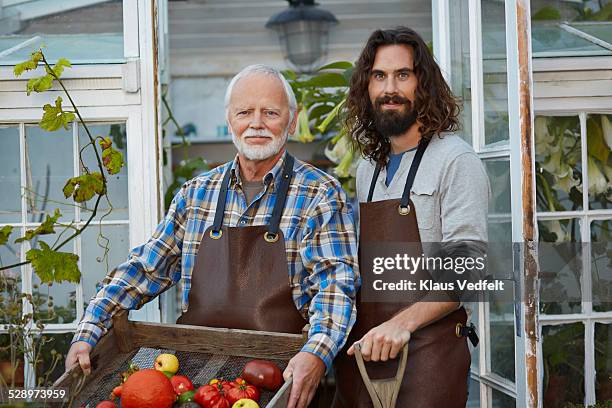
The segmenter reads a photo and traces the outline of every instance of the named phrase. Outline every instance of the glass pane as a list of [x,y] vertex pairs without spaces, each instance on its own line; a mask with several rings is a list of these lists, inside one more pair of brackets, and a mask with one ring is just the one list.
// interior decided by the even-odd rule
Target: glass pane
[[[21,267],[15,267],[0,272],[0,294],[1,298],[0,305],[0,323],[14,322],[21,318],[22,310],[21,285],[22,278],[21,275]],[[21,245],[13,243],[15,237],[19,236],[19,228],[13,230],[13,234],[6,245],[0,245],[0,266],[6,266],[18,263],[20,259],[20,255]]]
[[542,331],[543,343],[542,347],[544,371],[543,390],[544,408],[564,408],[567,403],[582,404],[585,396],[584,389],[584,327],[582,322],[555,326],[543,326]]
[[[181,78],[173,79],[170,89],[173,109],[177,122],[183,126],[189,138],[196,138],[202,140],[232,140],[225,119],[225,111],[224,104],[219,102],[224,100],[224,95],[230,79],[225,77],[209,77],[207,78]],[[176,135],[174,140],[181,141]]]
[[61,57],[68,58],[73,63],[89,63],[120,62],[124,61],[123,42],[123,8],[121,0],[104,1],[99,4],[82,6],[75,2],[66,2],[45,0],[36,2],[20,1],[5,2],[3,9],[3,29],[0,38],[0,52],[13,48],[0,59],[0,65],[8,65],[28,59],[31,51],[40,48],[44,43],[47,56],[52,62]]
[[73,335],[73,333],[50,334],[43,331],[43,336],[38,336],[35,340],[35,344],[40,345],[40,351],[36,357],[37,385],[40,387],[49,387],[65,372],[64,361],[70,346]]
[[562,211],[581,210],[583,201],[582,194],[582,169],[580,127],[579,117],[575,116],[564,117],[560,116],[554,117],[539,116],[535,118],[536,182],[537,206],[538,211]]
[[[75,321],[76,317],[76,285],[68,282],[48,284],[42,284],[40,279],[33,268],[32,276],[33,300],[35,307],[34,315],[37,321],[40,320],[43,324],[56,323],[71,323]],[[61,230],[56,229],[56,234],[38,236],[31,241],[33,248],[38,247],[37,242],[41,240],[52,248],[57,240]],[[59,250],[63,252],[70,252],[74,253],[74,245],[70,242]],[[67,233],[61,237],[66,237]]]
[[[112,206],[112,211],[106,215],[110,208],[106,199],[101,199],[95,219],[114,220],[121,219],[125,220],[129,219],[128,208],[127,139],[125,124],[108,124],[106,125],[92,125],[88,126],[94,139],[98,136],[105,137],[110,137],[113,141],[113,147],[122,153],[124,161],[126,164],[119,173],[112,175],[104,173],[107,178],[107,183],[108,197]],[[90,171],[97,171],[97,161],[91,144],[83,152],[83,161]],[[81,220],[87,220],[90,216],[96,200],[95,197],[82,205]],[[79,145],[81,149],[89,143],[89,138],[84,128],[79,125]],[[96,148],[101,156],[101,149],[98,142],[96,142]],[[80,173],[83,174],[82,168]]]
[[532,48],[534,57],[570,56],[610,55],[612,52],[584,38],[577,34],[564,29],[560,23],[572,22],[570,25],[579,30],[604,40],[612,38],[611,26],[602,20],[610,20],[608,1],[587,1],[577,2],[561,0],[540,0],[531,2],[532,34]]
[[469,383],[468,398],[466,408],[480,408],[480,385],[478,381],[470,379]]
[[5,127],[0,125],[0,190],[3,194],[0,194],[0,223],[7,222],[15,223],[21,221],[21,194],[20,189],[21,181],[19,128],[16,126]]
[[587,140],[588,162],[587,166],[589,198],[589,207],[592,209],[603,209],[612,208],[612,115],[589,115],[587,118]]
[[[92,224],[81,234],[81,262],[83,293],[83,300],[86,306],[97,291],[96,286],[102,281],[109,271],[113,269],[118,265],[126,261],[129,249],[129,234],[128,225],[103,225],[101,232],[99,225]],[[104,258],[105,250],[103,246],[108,245],[109,250],[106,258]]]
[[590,247],[591,253],[591,267],[593,290],[593,310],[602,312],[612,310],[612,236],[610,228],[612,223],[610,219],[591,222],[591,243]]
[[516,402],[514,398],[492,388],[492,408],[516,408]]
[[62,190],[67,180],[74,175],[72,130],[61,129],[55,132],[49,132],[33,126],[27,126],[26,131],[26,174],[28,183],[27,200],[28,222],[40,222],[44,221],[46,213],[52,214],[55,208],[59,208],[62,213],[60,220],[66,221],[74,219],[74,208],[69,200],[65,199]]
[[596,401],[601,402],[612,400],[612,326],[608,324],[595,323],[595,356],[596,378]]
[[496,301],[493,297],[489,303],[490,333],[490,340],[491,348],[490,353],[491,371],[511,381],[515,381],[515,345],[514,340],[515,336],[514,323],[514,307],[512,303],[505,301]]
[[581,313],[581,276],[582,270],[580,228],[580,221],[576,219],[565,220],[546,220],[538,222],[539,238],[540,242],[538,250],[540,270],[540,294],[541,298],[540,307],[541,313],[552,314]]
[[456,0],[449,3],[449,9],[450,17],[449,21],[451,58],[451,88],[454,94],[461,99],[463,106],[461,117],[462,125],[461,135],[471,146],[472,142],[471,105],[470,57],[469,38],[469,9],[467,0]]
[[[481,4],[483,57],[483,84],[485,127],[485,144],[488,145],[503,141],[507,141],[509,138],[507,74],[505,28],[505,16],[504,3],[496,0],[483,0]],[[489,47],[488,44],[495,44],[495,47]],[[495,39],[490,39],[491,35]]]

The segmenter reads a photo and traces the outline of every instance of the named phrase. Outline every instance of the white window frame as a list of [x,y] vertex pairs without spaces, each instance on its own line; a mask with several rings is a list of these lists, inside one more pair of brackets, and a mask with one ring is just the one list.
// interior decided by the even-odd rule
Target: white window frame
[[[481,4],[480,0],[468,0],[469,13],[469,38],[472,123],[472,146],[481,159],[507,158],[510,162],[511,184],[511,214],[506,214],[512,221],[512,242],[523,242],[522,220],[523,214],[521,199],[521,155],[519,119],[519,78],[517,20],[517,6],[529,8],[528,0],[505,0],[505,11],[509,135],[518,135],[506,141],[487,146],[485,142],[483,80]],[[517,328],[517,322],[515,317],[515,333],[521,333],[521,337],[515,336],[515,382],[511,381],[491,372],[490,320],[488,303],[480,302],[478,306],[478,327],[481,340],[479,347],[478,372],[472,370],[471,378],[480,383],[480,407],[492,407],[492,391],[496,390],[515,399],[518,406],[528,406],[524,357],[527,342],[522,327]],[[448,82],[451,83],[450,32],[449,0],[432,0],[432,7],[434,42],[434,53]],[[515,276],[522,276],[522,264],[519,260],[521,254],[515,252],[514,269],[519,268]],[[515,304],[515,315],[524,316],[525,303]],[[517,285],[517,291],[523,285]]]
[[[544,326],[560,325],[575,323],[582,323],[585,329],[584,336],[585,347],[584,354],[585,407],[596,403],[595,376],[595,349],[594,345],[595,333],[595,323],[612,324],[612,311],[604,312],[593,311],[592,302],[592,285],[591,254],[589,249],[582,254],[581,277],[581,313],[565,314],[540,314],[539,321],[539,337],[542,338],[542,330]],[[588,246],[591,242],[591,225],[592,221],[608,220],[612,219],[612,209],[606,210],[597,209],[593,210],[589,209],[587,160],[588,154],[587,133],[587,115],[600,114],[611,115],[612,110],[594,110],[585,109],[576,111],[544,110],[536,110],[536,116],[578,116],[580,121],[581,143],[581,156],[583,195],[582,209],[575,211],[541,212],[536,213],[538,221],[577,219],[580,223],[580,231],[581,243]],[[543,372],[543,360],[539,359],[540,371]],[[540,397],[542,400],[544,391],[540,386]]]
[[[98,122],[126,122],[127,142],[129,227],[129,242],[131,247],[141,244],[149,238],[163,215],[163,201],[161,171],[162,146],[158,105],[160,96],[157,66],[156,34],[157,26],[157,0],[123,0],[124,40],[124,54],[126,62],[122,64],[96,64],[75,66],[65,72],[62,79],[66,79],[67,85],[85,121]],[[18,79],[13,76],[12,67],[0,67],[0,80],[11,87],[8,92],[0,92],[0,124],[18,124],[20,128],[20,140],[24,140],[25,124],[37,124],[42,114],[42,105],[52,103],[61,92],[52,90],[41,94],[25,95],[25,81],[44,72],[40,68],[34,72],[26,73]],[[81,282],[77,287],[77,321],[69,324],[48,324],[44,333],[55,334],[74,331],[84,312],[81,307],[83,294]],[[132,319],[156,322],[161,322],[159,299],[155,298],[140,309],[129,314]],[[97,90],[91,87],[91,81],[122,82],[122,89]],[[27,265],[22,268],[23,289],[27,294],[32,292],[31,266]],[[76,242],[73,248],[79,252]],[[25,249],[21,255],[25,261]],[[21,159],[21,165],[25,166],[25,161]],[[24,146],[20,146],[23,156]],[[117,222],[106,221],[102,224]],[[29,224],[19,223],[22,227]]]

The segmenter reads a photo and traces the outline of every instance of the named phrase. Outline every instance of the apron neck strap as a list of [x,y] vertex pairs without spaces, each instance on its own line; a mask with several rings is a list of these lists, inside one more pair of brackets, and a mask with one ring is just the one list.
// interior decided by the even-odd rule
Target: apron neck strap
[[[281,218],[284,208],[289,187],[293,174],[294,158],[288,153],[285,158],[285,162],[282,170],[281,179],[276,200],[272,214],[268,234],[275,235],[278,233]],[[226,171],[223,178],[217,202],[216,210],[212,230],[213,233],[218,233],[221,229],[223,222],[226,204],[228,190],[231,174],[231,166]]]
[[282,171],[280,183],[278,188],[277,195],[270,222],[268,232],[269,235],[276,235],[278,232],[281,218],[285,205],[290,183],[293,176],[294,158],[288,153],[285,158],[285,162]]
[[232,170],[230,165],[226,171],[223,178],[217,202],[216,210],[213,225],[212,232],[217,233],[221,230],[225,212],[227,192],[231,175]]
[[[405,186],[400,203],[400,206],[404,208],[408,206],[410,191],[413,185],[420,162],[429,143],[429,139],[421,139],[418,146],[415,156],[411,164]],[[371,202],[375,188],[382,166],[378,163],[377,163],[370,185],[369,194],[368,192],[367,202]]]

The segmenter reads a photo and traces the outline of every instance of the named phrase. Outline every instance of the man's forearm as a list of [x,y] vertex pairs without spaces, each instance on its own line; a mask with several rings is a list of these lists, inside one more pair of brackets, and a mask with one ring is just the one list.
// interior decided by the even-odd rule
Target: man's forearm
[[454,301],[443,302],[435,301],[427,301],[427,296],[420,301],[397,313],[392,319],[397,321],[400,325],[410,331],[411,333],[436,321],[455,311],[459,307],[459,303]]

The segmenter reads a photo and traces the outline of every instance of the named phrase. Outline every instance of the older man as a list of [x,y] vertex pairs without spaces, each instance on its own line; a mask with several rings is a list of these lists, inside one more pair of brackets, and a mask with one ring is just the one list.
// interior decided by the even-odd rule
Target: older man
[[66,360],[66,369],[78,361],[85,370],[90,370],[89,354],[101,335],[111,326],[111,317],[121,310],[137,308],[182,279],[182,314],[178,323],[221,327],[299,333],[306,323],[310,323],[308,339],[301,351],[290,360],[284,375],[294,377],[289,407],[304,407],[311,401],[321,377],[345,342],[347,334],[355,320],[354,299],[358,283],[355,234],[352,214],[339,183],[327,174],[294,158],[286,152],[286,142],[296,125],[296,99],[290,86],[277,70],[261,65],[254,65],[246,68],[233,78],[226,92],[226,117],[238,154],[234,160],[185,183],[174,199],[168,213],[149,241],[133,250],[127,262],[120,265],[106,277],[103,287],[91,301],[79,326]]

